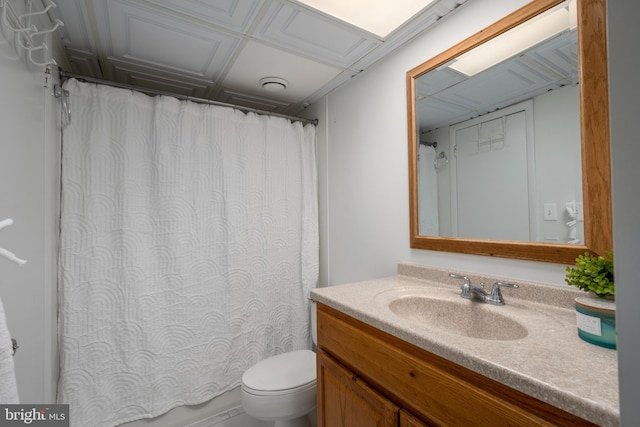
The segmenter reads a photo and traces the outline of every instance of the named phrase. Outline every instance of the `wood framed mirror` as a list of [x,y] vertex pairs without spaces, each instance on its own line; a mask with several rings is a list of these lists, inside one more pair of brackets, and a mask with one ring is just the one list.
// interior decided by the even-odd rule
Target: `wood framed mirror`
[[407,90],[409,169],[410,246],[414,248],[567,264],[573,264],[577,256],[587,251],[603,255],[613,247],[612,228],[608,88],[606,38],[606,0],[577,0],[577,86],[579,90],[579,123],[581,159],[582,195],[584,222],[584,237],[577,243],[571,243],[484,238],[446,237],[434,235],[421,234],[419,225],[418,152],[420,145],[420,132],[416,110],[416,82],[421,76],[446,66],[462,55],[520,25],[540,16],[545,12],[566,2],[558,0],[535,0],[518,10],[406,73]]

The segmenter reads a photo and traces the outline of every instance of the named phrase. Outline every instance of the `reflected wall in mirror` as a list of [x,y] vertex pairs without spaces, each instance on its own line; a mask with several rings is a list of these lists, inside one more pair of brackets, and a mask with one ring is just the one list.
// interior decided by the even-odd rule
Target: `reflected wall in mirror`
[[407,73],[409,141],[410,210],[411,247],[572,264],[577,255],[587,250],[602,254],[612,248],[607,77],[604,0],[537,0]]
[[417,184],[419,205],[418,231],[420,235],[506,240],[584,243],[579,111],[577,13],[574,1],[562,3],[437,68],[417,77],[415,85],[415,110],[418,144]]

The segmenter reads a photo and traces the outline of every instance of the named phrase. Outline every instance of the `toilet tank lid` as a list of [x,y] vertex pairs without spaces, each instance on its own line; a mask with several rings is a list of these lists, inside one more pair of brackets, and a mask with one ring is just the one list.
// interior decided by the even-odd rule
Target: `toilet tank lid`
[[316,358],[315,353],[309,350],[299,350],[285,353],[262,360],[247,370],[242,377],[242,381],[243,385],[255,390],[272,391],[286,390],[303,386],[311,382],[316,380]]

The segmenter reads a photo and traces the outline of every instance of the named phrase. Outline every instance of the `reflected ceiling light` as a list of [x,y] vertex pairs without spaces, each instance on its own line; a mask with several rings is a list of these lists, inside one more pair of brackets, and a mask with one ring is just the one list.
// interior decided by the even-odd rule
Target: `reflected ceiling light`
[[260,79],[259,83],[263,89],[273,92],[277,92],[282,91],[286,89],[288,85],[288,81],[284,79],[275,77],[267,77]]
[[571,18],[575,11],[572,6],[576,1],[571,1],[569,5],[562,4],[516,27],[460,56],[450,63],[449,67],[468,76],[472,76],[493,66],[547,39],[571,28],[575,28],[575,20]]
[[312,0],[299,0],[300,2],[372,33],[383,38],[389,34],[423,9],[431,4],[435,0]]

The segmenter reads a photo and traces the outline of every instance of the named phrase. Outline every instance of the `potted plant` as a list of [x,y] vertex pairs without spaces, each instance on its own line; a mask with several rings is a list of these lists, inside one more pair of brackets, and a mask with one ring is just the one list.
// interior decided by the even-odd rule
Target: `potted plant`
[[615,291],[613,257],[613,253],[609,252],[607,256],[595,255],[587,252],[576,258],[575,266],[566,268],[565,280],[567,284],[577,287],[596,296],[581,297],[575,298],[578,331],[578,335],[587,342],[608,348],[616,349],[615,312]]

